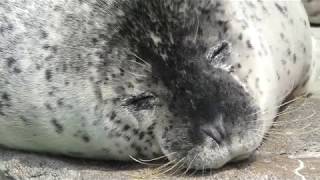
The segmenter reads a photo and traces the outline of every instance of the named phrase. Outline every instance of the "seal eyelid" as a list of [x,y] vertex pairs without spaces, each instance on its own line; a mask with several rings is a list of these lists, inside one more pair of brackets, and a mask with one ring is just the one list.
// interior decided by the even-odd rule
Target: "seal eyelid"
[[124,100],[123,106],[131,106],[136,110],[150,109],[151,106],[152,108],[155,104],[156,99],[157,99],[155,94],[150,92],[143,92],[145,93],[140,93],[142,94],[132,96]]
[[133,96],[132,97],[127,99],[126,102],[127,105],[139,103],[141,101],[145,101],[151,98],[153,98],[155,97],[151,95],[139,94],[141,95]]
[[226,57],[228,57],[230,55],[231,47],[230,43],[226,41],[222,41],[215,46],[210,48],[208,53],[207,55],[207,59],[211,62],[209,63],[216,62],[221,62],[225,61]]

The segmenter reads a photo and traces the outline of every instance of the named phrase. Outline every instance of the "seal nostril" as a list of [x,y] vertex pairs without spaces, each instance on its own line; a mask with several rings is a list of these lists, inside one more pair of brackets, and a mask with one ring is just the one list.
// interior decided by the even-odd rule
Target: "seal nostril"
[[224,125],[224,121],[223,117],[224,118],[222,114],[220,114],[216,117],[215,122],[215,126],[220,133],[223,139],[224,138],[226,137],[226,130]]
[[213,140],[219,144],[220,144],[223,138],[221,134],[218,130],[211,127],[205,127],[201,128],[201,131],[206,135],[213,139]]
[[226,132],[223,122],[223,117],[220,113],[219,116],[218,114],[214,120],[209,122],[210,123],[206,123],[200,128],[202,132],[203,133],[211,138],[219,144],[221,143],[224,138],[225,138],[227,133]]

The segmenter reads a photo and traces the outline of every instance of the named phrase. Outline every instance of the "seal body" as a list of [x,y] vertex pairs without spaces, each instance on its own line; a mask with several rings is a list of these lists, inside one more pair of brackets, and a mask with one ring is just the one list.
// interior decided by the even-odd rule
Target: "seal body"
[[246,158],[259,146],[264,135],[270,127],[280,105],[289,93],[302,92],[309,78],[312,63],[311,40],[308,18],[301,2],[273,1],[249,1],[191,0],[175,1],[155,0],[149,1],[139,0],[118,2],[110,0],[68,1],[64,0],[20,1],[5,1],[0,6],[0,144],[6,147],[33,151],[54,153],[87,158],[125,160],[135,157],[152,158],[164,154],[171,160],[182,162],[185,166],[197,169],[208,168],[219,168],[228,162]]

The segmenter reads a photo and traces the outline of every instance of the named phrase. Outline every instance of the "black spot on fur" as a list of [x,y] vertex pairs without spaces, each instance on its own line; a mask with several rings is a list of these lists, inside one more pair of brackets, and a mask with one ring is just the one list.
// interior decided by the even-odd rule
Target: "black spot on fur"
[[96,45],[98,41],[98,39],[96,38],[92,38],[91,41],[93,45]]
[[296,54],[293,54],[293,63],[295,64],[297,60],[297,58]]
[[13,69],[14,74],[15,73],[18,74],[22,72],[21,69],[20,69],[16,67]]
[[126,131],[130,129],[130,126],[126,124],[123,128],[123,131]]
[[113,110],[111,113],[110,120],[114,120],[116,116],[116,114]]
[[123,137],[126,141],[130,141],[131,139],[131,137],[127,135],[123,136]]
[[46,109],[51,110],[49,111],[53,110],[53,109],[49,103],[45,103],[44,106],[45,104]]
[[284,33],[281,32],[280,35],[281,39],[284,39],[285,37]]
[[6,101],[10,101],[10,97],[9,94],[8,94],[5,92],[4,92],[1,97],[2,99],[2,100]]
[[48,68],[45,72],[45,76],[46,80],[50,82],[52,79],[52,71],[49,69]]
[[140,132],[139,131],[138,129],[133,129],[133,134],[136,135]]
[[27,125],[31,125],[31,120],[27,118],[24,116],[19,116],[20,119]]
[[81,136],[82,140],[87,143],[90,142],[90,137],[86,134],[85,134]]
[[64,129],[62,125],[59,123],[57,119],[53,118],[51,121],[51,122],[55,128],[55,131],[59,134],[61,134],[62,133]]
[[124,71],[125,73],[124,69],[120,68],[119,67],[120,75],[120,76],[124,76]]
[[58,106],[62,106],[64,103],[63,102],[63,98],[61,98],[57,100],[57,104]]
[[16,59],[12,58],[14,57],[10,57],[8,58],[7,59],[7,65],[9,68],[13,66],[13,64],[17,63],[16,62]]
[[120,120],[116,120],[115,123],[117,124],[121,124],[123,122]]
[[42,30],[41,29],[40,36],[41,39],[46,39],[48,37],[48,33],[46,31]]
[[5,113],[3,111],[5,107],[9,107],[11,106],[10,101],[10,95],[5,92],[4,92],[1,97],[0,102],[0,115],[5,116]]
[[139,136],[139,140],[142,140],[144,138],[145,134],[144,132],[140,132]]
[[226,33],[228,30],[228,21],[223,21],[219,20],[218,22],[217,20],[217,24],[220,26],[218,27],[222,27],[224,33]]
[[252,44],[250,40],[247,40],[246,42],[247,46],[249,49],[253,49],[253,48]]
[[277,3],[275,3],[276,8],[280,11],[280,13],[284,15],[285,16],[287,16],[287,8],[285,7],[283,7]]

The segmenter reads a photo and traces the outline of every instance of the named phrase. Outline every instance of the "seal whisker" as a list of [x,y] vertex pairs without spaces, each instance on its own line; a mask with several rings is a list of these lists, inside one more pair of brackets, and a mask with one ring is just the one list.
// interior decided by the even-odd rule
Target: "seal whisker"
[[143,177],[148,178],[146,177],[150,178],[151,178],[151,177],[160,175],[161,174],[157,174],[165,168],[165,167],[170,166],[170,164],[174,163],[178,160],[175,159],[173,160],[168,162],[164,164],[163,164],[160,166],[156,168],[151,170],[151,172],[150,172]]
[[195,35],[193,41],[195,43],[196,43],[198,35],[199,28],[200,24],[199,20],[199,16],[200,15],[196,14],[196,24],[197,22],[196,27]]
[[[283,115],[292,113],[296,111],[297,111],[303,107],[304,107],[305,103],[305,101],[301,106],[291,109],[293,110],[289,109],[285,110],[278,113],[272,118],[268,119],[251,120],[248,120],[248,122],[257,122],[261,121],[262,122],[266,120],[270,120],[275,119],[275,118]],[[273,123],[276,123],[280,121],[278,121],[273,121]]]
[[190,176],[194,176],[198,171],[197,169],[194,169],[192,173],[191,172]]
[[164,170],[165,170],[166,167],[170,168],[170,166],[172,163],[176,164],[177,160],[178,159],[174,159],[174,160],[167,162],[169,163],[164,164],[161,166],[154,169],[153,170],[151,173],[152,176],[158,176],[162,174],[160,173]]
[[270,134],[262,135],[261,136],[261,132],[253,132],[254,135],[259,137],[263,139],[264,140],[260,143],[263,143],[265,141],[272,141],[270,142],[275,143],[280,142],[278,141],[280,137],[278,136],[273,136],[275,137],[268,135]]
[[112,13],[112,12],[107,10],[105,7],[109,5],[104,1],[98,1],[100,0],[96,1],[96,4],[95,9],[101,12],[102,13],[108,14],[111,15]]
[[293,120],[288,120],[288,119],[285,121],[277,121],[273,123],[273,125],[278,126],[284,125],[284,124],[289,122],[291,123],[295,123],[300,121],[301,120],[307,120],[315,116],[317,113],[314,109],[311,114],[308,116],[302,119],[299,119],[297,118]]
[[273,109],[261,110],[256,112],[248,115],[249,116],[253,116],[259,113],[265,114],[274,109],[277,109],[289,104],[294,102],[298,100],[307,98],[310,94],[304,94],[302,95],[297,97],[291,100],[285,102],[279,105],[272,108]]
[[130,155],[129,156],[130,158],[136,162],[144,165],[155,166],[161,165],[159,164],[149,163],[143,162],[137,159]]
[[147,66],[151,69],[152,68],[151,64],[147,62],[147,61],[140,57],[135,53],[127,49],[127,52],[135,57],[141,61],[144,62],[146,66]]
[[154,171],[158,171],[158,172],[162,170],[164,168],[170,165],[171,164],[176,162],[178,160],[176,159],[173,160],[168,162],[164,164],[159,167],[155,168]]
[[131,72],[127,70],[126,71],[126,72],[136,77],[144,77],[145,78],[149,76],[145,75],[144,75]]
[[183,171],[183,175],[186,175],[187,173],[190,169],[194,160],[198,157],[198,154],[196,154],[192,160],[190,162],[188,166],[184,172]]
[[202,176],[204,176],[205,172],[205,168],[203,163],[202,168]]
[[144,64],[140,63],[134,60],[129,60],[127,61],[132,62],[139,65],[143,67],[146,71],[151,72],[150,66],[149,68],[146,64]]
[[165,158],[169,157],[168,156],[176,154],[176,152],[173,152],[162,156],[151,159],[139,159],[140,161],[145,162],[150,162],[158,160]]
[[177,167],[177,166],[185,160],[185,158],[183,158],[178,161],[173,165],[169,168],[164,171],[163,171],[156,175],[163,175]]
[[185,161],[181,161],[183,162],[179,164],[181,165],[177,167],[176,170],[169,174],[169,176],[173,176],[174,175],[178,172],[181,171],[186,163]]
[[[280,126],[286,123],[291,122],[289,123],[294,123],[299,121],[301,120],[297,118],[293,120],[286,119],[286,121],[273,121],[272,125],[275,126]],[[317,114],[318,113],[314,110],[311,111],[313,112],[302,120],[307,120],[311,118]],[[291,113],[299,109],[300,108],[302,107],[300,105],[300,107],[295,109],[289,112],[284,113],[280,114],[277,116],[275,117],[278,117],[282,115]],[[275,118],[271,118],[269,119],[264,119],[256,120],[252,120],[252,122],[257,121],[257,122],[262,121],[262,122],[266,120],[271,120]]]

